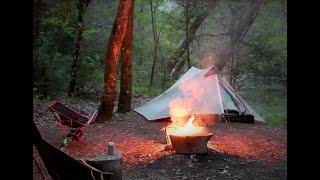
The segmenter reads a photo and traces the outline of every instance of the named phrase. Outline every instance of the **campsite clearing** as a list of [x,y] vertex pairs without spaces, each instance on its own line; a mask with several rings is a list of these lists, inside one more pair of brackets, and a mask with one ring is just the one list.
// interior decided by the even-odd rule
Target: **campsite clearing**
[[[115,114],[111,121],[101,124],[93,123],[84,128],[85,133],[84,140],[87,143],[81,146],[77,146],[68,140],[68,154],[77,159],[82,159],[86,160],[107,152],[106,148],[107,142],[111,141],[115,143],[115,149],[122,151],[123,155],[122,165],[123,179],[207,179],[287,179],[287,130],[286,126],[279,126],[260,124],[230,123],[231,125],[221,122],[208,127],[214,134],[208,143],[209,151],[207,155],[183,155],[177,154],[173,151],[164,150],[166,141],[164,132],[160,130],[168,125],[169,121],[147,121],[135,111],[125,114]],[[61,144],[63,133],[48,108],[48,103],[44,103],[34,107],[34,120],[45,139],[57,147]],[[89,113],[94,111],[98,103],[86,100],[75,100],[73,103],[77,105],[72,108],[84,110]],[[51,179],[48,174],[34,146],[33,153],[47,179]],[[151,98],[140,96],[139,99],[135,98],[132,105],[136,107],[150,100]],[[34,179],[42,179],[34,162],[33,164],[33,171]]]

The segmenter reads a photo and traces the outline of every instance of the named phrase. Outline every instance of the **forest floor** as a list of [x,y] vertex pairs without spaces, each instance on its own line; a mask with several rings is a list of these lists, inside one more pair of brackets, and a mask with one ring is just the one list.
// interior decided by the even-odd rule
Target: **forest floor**
[[[210,139],[208,143],[208,153],[201,155],[187,155],[177,154],[172,150],[165,150],[166,140],[165,134],[161,129],[169,124],[169,121],[147,121],[140,115],[134,111],[124,114],[115,114],[111,121],[108,121],[102,124],[94,123],[84,127],[84,140],[86,143],[78,146],[68,140],[68,154],[77,159],[82,159],[86,160],[107,152],[107,142],[111,141],[115,143],[115,149],[122,151],[122,172],[124,180],[131,179],[143,180],[152,179],[158,180],[179,179],[187,180],[236,179],[282,180],[287,179],[287,127],[278,125],[234,123],[228,124],[224,122],[218,122],[207,127],[209,131],[214,134]],[[59,147],[62,141],[63,132],[49,109],[47,103],[41,103],[38,105],[34,106],[33,118],[43,137],[56,146]],[[77,110],[82,110],[90,116],[98,106],[99,102],[78,99],[70,103],[64,103]],[[48,174],[46,169],[35,147],[33,147],[33,154],[42,171],[47,179],[52,179]],[[152,98],[141,96],[135,96],[132,103],[133,108],[145,103]],[[42,179],[38,169],[33,161],[33,180]]]

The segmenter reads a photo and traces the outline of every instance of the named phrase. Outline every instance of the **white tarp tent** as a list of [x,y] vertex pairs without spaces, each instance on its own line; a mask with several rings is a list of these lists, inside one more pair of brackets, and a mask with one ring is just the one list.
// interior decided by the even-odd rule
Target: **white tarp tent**
[[223,114],[225,109],[231,109],[236,110],[241,113],[242,112],[253,115],[255,120],[258,121],[265,122],[240,96],[222,76],[218,73],[214,73],[208,76],[207,73],[216,67],[212,66],[206,69],[199,69],[195,67],[191,67],[181,78],[162,94],[143,105],[134,109],[134,110],[142,115],[149,120],[154,120],[171,117],[169,107],[173,101],[180,101],[180,104],[184,105],[187,110],[189,115],[194,114]]

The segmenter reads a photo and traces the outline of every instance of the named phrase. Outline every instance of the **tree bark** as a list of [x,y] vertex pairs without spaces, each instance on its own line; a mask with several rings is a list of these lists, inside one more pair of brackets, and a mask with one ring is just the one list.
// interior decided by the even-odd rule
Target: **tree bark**
[[118,12],[114,22],[112,30],[110,34],[105,64],[105,74],[103,94],[101,99],[101,103],[99,107],[98,115],[96,119],[97,122],[100,123],[107,121],[111,119],[114,108],[114,104],[116,97],[116,90],[117,68],[117,63],[120,50],[126,31],[128,19],[129,9],[133,4],[133,0],[121,0],[119,6]]
[[[170,75],[174,72],[174,68],[189,46],[193,40],[195,36],[195,34],[197,30],[201,24],[209,14],[216,6],[219,0],[210,0],[208,5],[207,9],[199,14],[191,25],[188,31],[188,35],[186,38],[179,47],[173,54],[169,60],[167,67],[168,74]],[[184,60],[186,59],[181,59]]]
[[[186,39],[188,43],[189,41],[189,35],[188,31],[189,27],[189,7],[190,5],[189,0],[186,0],[186,8],[185,6],[186,10]],[[191,67],[190,58],[190,49],[188,45],[187,50],[187,56],[186,56],[188,64],[188,69],[192,68]]]
[[152,26],[153,34],[154,43],[153,60],[152,67],[151,71],[149,87],[149,91],[151,89],[153,82],[154,71],[157,57],[157,50],[158,40],[156,28],[156,19],[155,14],[156,16],[156,12],[157,11],[153,10],[153,1],[151,0],[148,2],[150,3],[151,15]]
[[[132,54],[133,32],[133,25],[134,5],[133,5],[132,5],[129,10],[128,21],[126,32],[122,45],[121,52],[122,62],[121,71],[121,75],[120,90],[118,107],[117,112],[119,113],[123,113],[130,112],[131,108],[132,85]],[[134,4],[134,0],[132,0],[133,4]]]
[[80,52],[80,48],[83,38],[83,32],[84,28],[83,21],[83,13],[84,5],[83,0],[78,0],[77,9],[78,7],[78,26],[79,24],[78,31],[78,36],[76,45],[75,52],[72,63],[71,68],[71,79],[69,83],[69,89],[68,96],[72,96],[75,93],[77,84],[77,65],[79,61]]
[[177,72],[180,72],[184,66],[185,64],[185,60],[180,60],[182,61],[179,61],[175,67],[175,72],[173,73],[172,74],[173,79],[178,79],[179,77],[179,73]]
[[250,4],[248,8],[239,23],[236,24],[232,29],[231,39],[230,40],[227,46],[222,52],[218,60],[215,64],[215,65],[220,72],[230,59],[234,53],[235,50],[237,46],[245,35],[248,30],[254,21],[257,11],[258,13],[259,8],[264,0],[251,0]]

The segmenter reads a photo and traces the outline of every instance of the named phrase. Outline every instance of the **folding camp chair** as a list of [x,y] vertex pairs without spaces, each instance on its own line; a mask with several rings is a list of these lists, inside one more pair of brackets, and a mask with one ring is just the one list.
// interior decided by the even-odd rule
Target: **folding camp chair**
[[78,160],[59,150],[59,149],[43,138],[41,134],[34,121],[33,122],[33,143],[38,151],[41,158],[44,164],[47,169],[50,176],[55,180],[108,180],[112,178],[113,173],[108,172],[104,172],[95,168],[87,163],[81,159]]
[[[53,103],[49,105],[49,108],[58,122],[59,122],[60,128],[61,126],[63,130],[66,135],[66,137],[71,137],[74,142],[76,142],[80,140],[83,142],[84,131],[83,131],[82,127],[89,125],[97,111],[97,109],[94,113],[91,118],[74,110],[70,108],[58,101],[54,101]],[[68,133],[65,127],[66,126],[70,127],[69,128],[69,132]],[[58,118],[55,113],[59,114]]]

